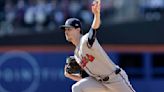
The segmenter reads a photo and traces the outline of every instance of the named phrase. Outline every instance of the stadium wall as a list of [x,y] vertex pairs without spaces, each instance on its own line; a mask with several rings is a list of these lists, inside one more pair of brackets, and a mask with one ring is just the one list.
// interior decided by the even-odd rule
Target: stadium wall
[[[54,45],[44,46],[40,45],[37,45],[33,46],[1,46],[0,49],[0,92],[71,92],[71,86],[74,82],[64,77],[63,73],[63,69],[65,62],[65,58],[70,55],[73,55],[73,48],[72,46],[64,45],[57,45],[59,46]],[[138,92],[163,92],[164,89],[162,84],[164,84],[164,70],[162,66],[163,65],[164,67],[164,63],[162,63],[163,58],[164,54],[164,46],[162,45],[155,45],[151,46],[143,45],[103,45],[103,46],[108,53],[108,54],[114,62],[122,67],[123,67],[128,74],[132,84],[136,90]],[[155,62],[161,62],[156,64]],[[161,90],[156,90],[159,89]]]

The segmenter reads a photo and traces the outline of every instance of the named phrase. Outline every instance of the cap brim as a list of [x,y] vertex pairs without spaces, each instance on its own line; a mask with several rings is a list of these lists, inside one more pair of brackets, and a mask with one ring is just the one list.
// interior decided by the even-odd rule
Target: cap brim
[[69,28],[74,26],[66,25],[62,25],[61,24],[60,29],[65,30],[65,28]]

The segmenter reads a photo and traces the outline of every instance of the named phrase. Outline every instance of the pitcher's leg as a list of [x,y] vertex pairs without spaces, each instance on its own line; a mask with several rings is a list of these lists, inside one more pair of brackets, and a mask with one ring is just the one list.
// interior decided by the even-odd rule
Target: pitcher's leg
[[72,86],[72,92],[111,92],[107,90],[105,86],[95,80],[91,77],[86,77],[88,78],[85,78],[76,83]]
[[116,76],[116,78],[115,78],[110,82],[108,83],[110,84],[105,84],[104,82],[104,85],[109,89],[113,91],[111,92],[136,92],[133,88],[128,79],[128,77],[126,73],[124,73],[126,72],[122,70],[121,73]]

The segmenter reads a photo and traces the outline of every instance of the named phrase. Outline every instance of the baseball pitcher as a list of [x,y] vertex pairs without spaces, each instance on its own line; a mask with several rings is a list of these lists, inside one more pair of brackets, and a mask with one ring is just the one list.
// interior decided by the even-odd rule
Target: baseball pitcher
[[100,17],[100,8],[101,4],[100,0],[94,0],[91,7],[94,17],[93,22],[89,31],[89,32],[84,35],[82,35],[81,23],[79,19],[75,18],[70,18],[66,20],[65,25],[62,25],[61,28],[65,33],[66,40],[72,43],[76,47],[74,53],[74,55],[75,59],[82,69],[86,71],[89,76],[89,77],[82,78],[80,75],[70,74],[67,72],[65,72],[65,76],[74,80],[78,81],[72,87],[72,92],[135,92],[135,91],[132,87],[128,79],[128,77],[124,70],[112,62],[112,61],[108,56],[100,45],[96,38],[96,34],[100,25],[101,22]]

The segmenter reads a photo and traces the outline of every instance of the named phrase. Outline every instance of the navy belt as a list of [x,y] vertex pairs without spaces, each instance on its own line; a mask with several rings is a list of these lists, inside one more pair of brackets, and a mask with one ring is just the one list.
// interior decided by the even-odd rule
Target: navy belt
[[[115,72],[114,72],[116,75],[120,73],[121,71],[121,69],[120,68],[116,68]],[[98,81],[107,81],[111,78],[108,76],[107,76],[102,79]]]

